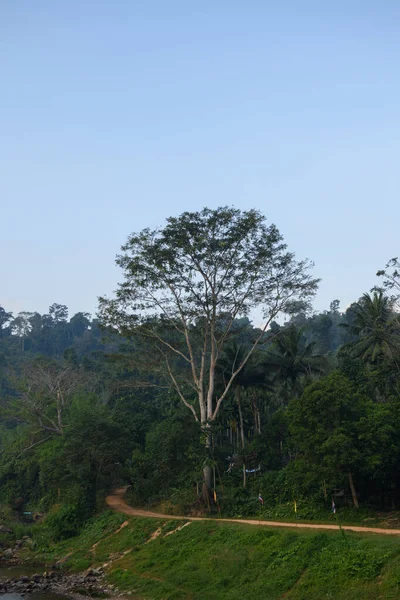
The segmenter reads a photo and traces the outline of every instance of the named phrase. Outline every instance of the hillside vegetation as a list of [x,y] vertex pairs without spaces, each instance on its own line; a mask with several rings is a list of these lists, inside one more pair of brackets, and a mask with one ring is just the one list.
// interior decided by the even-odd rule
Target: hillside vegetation
[[57,543],[51,542],[40,525],[34,535],[34,549],[26,552],[25,558],[46,564],[48,569],[58,560],[66,557],[64,567],[75,572],[91,566],[106,565],[107,579],[123,592],[132,592],[132,597],[144,600],[195,600],[205,598],[209,600],[255,598],[266,600],[290,599],[297,600],[320,600],[324,598],[339,600],[351,600],[395,599],[399,597],[400,569],[400,546],[397,538],[351,534],[342,532],[330,533],[283,531],[240,525],[205,522],[166,521],[150,519],[128,518],[122,515],[107,512],[87,523],[78,537]]

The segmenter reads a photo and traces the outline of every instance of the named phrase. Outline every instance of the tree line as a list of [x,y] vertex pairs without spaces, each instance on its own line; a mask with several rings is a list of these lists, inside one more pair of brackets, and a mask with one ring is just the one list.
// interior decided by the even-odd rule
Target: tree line
[[[307,506],[323,506],[334,496],[338,503],[391,508],[399,506],[400,426],[399,418],[400,321],[396,303],[400,280],[398,261],[393,258],[378,274],[383,282],[342,312],[337,299],[322,314],[312,312],[312,301],[319,282],[312,276],[312,263],[289,252],[278,229],[257,212],[224,207],[169,218],[162,229],[131,234],[116,260],[124,276],[113,298],[100,298],[97,318],[81,312],[68,319],[67,307],[54,303],[47,314],[21,313],[15,317],[0,307],[0,375],[2,412],[0,482],[1,495],[9,501],[18,496],[47,507],[62,497],[76,514],[93,509],[98,494],[118,480],[130,481],[136,501],[184,505],[186,511],[198,506],[230,513],[252,514],[257,508],[254,498],[261,492],[268,507],[299,499]],[[251,323],[255,316],[263,325],[256,327]]]

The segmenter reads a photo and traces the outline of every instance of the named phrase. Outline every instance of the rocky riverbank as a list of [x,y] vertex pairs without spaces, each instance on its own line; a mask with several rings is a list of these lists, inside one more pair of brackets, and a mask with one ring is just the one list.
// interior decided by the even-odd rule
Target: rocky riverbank
[[29,594],[33,592],[50,591],[61,595],[70,596],[109,597],[117,595],[117,590],[104,582],[104,573],[102,568],[91,568],[80,574],[67,574],[55,571],[46,572],[42,574],[37,573],[30,576],[23,576],[0,580],[0,594],[11,593],[17,593],[22,595]]
[[[25,536],[21,539],[18,539],[0,549],[0,595],[14,593],[23,596],[27,594],[45,592],[51,592],[60,596],[78,599],[90,597],[96,598],[115,597],[123,598],[116,587],[106,583],[104,569],[100,567],[91,567],[82,573],[69,574],[63,570],[67,561],[65,556],[56,561],[51,570],[44,572],[38,565],[37,572],[33,572],[34,567],[26,558],[21,560],[21,553],[32,546],[33,542],[30,536]],[[0,524],[0,533],[10,535],[13,531]]]
[[[88,568],[85,572],[76,574],[67,574],[61,570],[66,559],[60,559],[54,566],[56,570],[41,573],[27,574],[12,576],[12,572],[9,577],[0,577],[0,595],[7,593],[16,593],[22,595],[40,592],[50,592],[69,597],[108,597],[115,596],[119,593],[114,587],[106,584],[103,568]],[[11,546],[0,551],[0,570],[21,568],[22,574],[26,566],[28,572],[33,573],[28,563],[21,564],[19,554],[22,549],[31,545],[32,541],[29,536],[25,536],[20,540],[15,540]],[[12,533],[3,526],[1,532]]]

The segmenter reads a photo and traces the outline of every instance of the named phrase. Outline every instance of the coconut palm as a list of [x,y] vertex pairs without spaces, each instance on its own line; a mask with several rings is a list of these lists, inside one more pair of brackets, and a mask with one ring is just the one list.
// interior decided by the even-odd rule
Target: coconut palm
[[327,359],[323,356],[314,352],[315,344],[314,342],[307,343],[303,334],[302,329],[292,325],[281,329],[281,331],[275,339],[273,343],[273,347],[268,354],[266,360],[267,364],[276,371],[276,379],[285,385],[286,390],[295,395],[298,393],[299,389],[298,383],[301,378],[310,378],[315,375],[321,375],[327,372],[329,367]]
[[352,323],[344,326],[356,339],[347,345],[351,350],[353,356],[369,363],[377,363],[387,359],[398,363],[400,348],[400,316],[393,311],[393,300],[388,297],[381,291],[375,291],[372,295],[367,293],[363,295],[359,302],[353,305],[350,310]]

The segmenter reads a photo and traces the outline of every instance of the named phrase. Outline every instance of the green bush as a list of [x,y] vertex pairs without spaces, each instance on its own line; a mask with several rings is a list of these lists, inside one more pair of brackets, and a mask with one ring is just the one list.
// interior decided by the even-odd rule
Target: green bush
[[77,504],[70,504],[62,505],[51,512],[46,519],[43,527],[46,533],[48,533],[54,541],[58,541],[72,537],[78,534],[88,517],[88,513],[82,503]]

